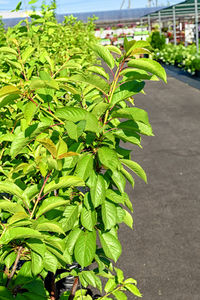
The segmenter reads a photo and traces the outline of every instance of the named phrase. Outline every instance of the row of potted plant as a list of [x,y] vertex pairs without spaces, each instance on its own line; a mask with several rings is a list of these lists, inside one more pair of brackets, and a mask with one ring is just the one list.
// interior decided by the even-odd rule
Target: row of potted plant
[[199,77],[200,65],[200,51],[198,54],[197,51],[196,47],[194,44],[187,47],[186,47],[182,45],[181,44],[176,46],[172,44],[168,44],[163,47],[163,48],[159,50],[155,50],[154,58],[163,62],[167,64],[173,65],[182,68],[193,75],[198,75]]

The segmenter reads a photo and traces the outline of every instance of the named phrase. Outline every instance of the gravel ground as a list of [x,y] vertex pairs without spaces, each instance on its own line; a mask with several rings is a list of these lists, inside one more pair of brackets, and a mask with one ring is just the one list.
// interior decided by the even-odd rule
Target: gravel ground
[[[200,82],[170,69],[168,73],[168,85],[161,82],[147,82],[145,89],[146,95],[136,95],[135,100],[135,105],[148,111],[150,120],[154,130],[155,137],[143,137],[143,149],[138,149],[133,145],[133,159],[141,164],[148,174],[148,186],[137,178],[134,191],[129,185],[127,190],[134,204],[134,231],[122,225],[119,233],[123,248],[123,253],[117,265],[123,269],[126,276],[133,277],[138,280],[138,285],[143,294],[143,300],[200,300],[200,191]],[[136,299],[129,295],[128,300]]]

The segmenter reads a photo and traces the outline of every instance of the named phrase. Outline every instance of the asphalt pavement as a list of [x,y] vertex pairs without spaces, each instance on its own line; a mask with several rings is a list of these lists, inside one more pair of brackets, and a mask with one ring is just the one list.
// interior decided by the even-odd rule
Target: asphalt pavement
[[[194,81],[192,86],[192,78],[184,81],[181,74],[168,69],[168,85],[161,82],[147,82],[145,88],[146,95],[139,94],[135,98],[136,106],[145,109],[149,114],[149,118],[154,131],[155,137],[144,137],[142,142],[143,150],[132,145],[133,151],[132,158],[143,166],[148,176],[148,185],[137,178],[134,191],[130,186],[126,187],[134,206],[134,231],[124,225],[120,227],[119,236],[124,250],[117,265],[123,269],[126,277],[134,277],[138,282],[138,286],[143,294],[143,300],[200,300],[200,81]],[[137,299],[129,294],[128,300]]]

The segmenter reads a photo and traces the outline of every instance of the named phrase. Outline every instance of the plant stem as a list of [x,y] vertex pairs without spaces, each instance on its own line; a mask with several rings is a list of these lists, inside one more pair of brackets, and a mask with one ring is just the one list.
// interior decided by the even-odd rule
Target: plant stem
[[21,245],[18,250],[17,256],[11,272],[8,279],[6,286],[7,287],[8,287],[15,273],[17,266],[18,263],[21,255],[21,253],[23,249],[23,248]]
[[53,116],[53,118],[60,122],[62,124],[64,124],[64,122],[63,122],[58,118],[51,112],[50,112],[43,107],[41,105],[40,107],[43,111],[44,109],[44,111],[52,116]]
[[31,220],[33,217],[34,213],[39,201],[41,200],[41,195],[46,184],[48,179],[49,179],[49,177],[51,172],[51,170],[45,179],[41,189],[39,193],[38,197],[36,201],[32,212],[30,218]]
[[103,297],[98,298],[98,300],[102,300],[106,298],[104,297],[107,297],[113,293],[114,292],[119,290],[124,286],[122,285],[118,286],[117,288],[103,296]]
[[70,296],[69,295],[69,300],[73,300],[78,286],[78,277],[75,277],[73,285]]

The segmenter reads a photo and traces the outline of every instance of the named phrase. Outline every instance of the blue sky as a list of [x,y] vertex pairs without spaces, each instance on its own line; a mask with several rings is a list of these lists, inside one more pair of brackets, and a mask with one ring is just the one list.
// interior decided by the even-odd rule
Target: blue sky
[[[123,0],[57,0],[57,7],[58,5],[57,12],[60,13],[67,13],[80,12],[95,11],[112,10],[119,9],[121,5],[122,1]],[[14,9],[19,1],[20,0],[0,0],[0,11],[3,10],[10,10]],[[131,0],[131,8],[136,8],[148,6],[147,5],[148,0]],[[172,0],[158,0],[158,4],[161,5],[167,5],[167,3],[174,4],[182,1]],[[128,4],[128,0],[125,0],[125,3],[124,8],[127,8]],[[27,3],[31,0],[22,0],[23,3]],[[35,4],[35,6],[39,6],[37,5],[42,2],[42,0],[38,0],[38,4]],[[46,4],[50,2],[50,0],[46,0]],[[156,0],[152,0],[153,2]]]

